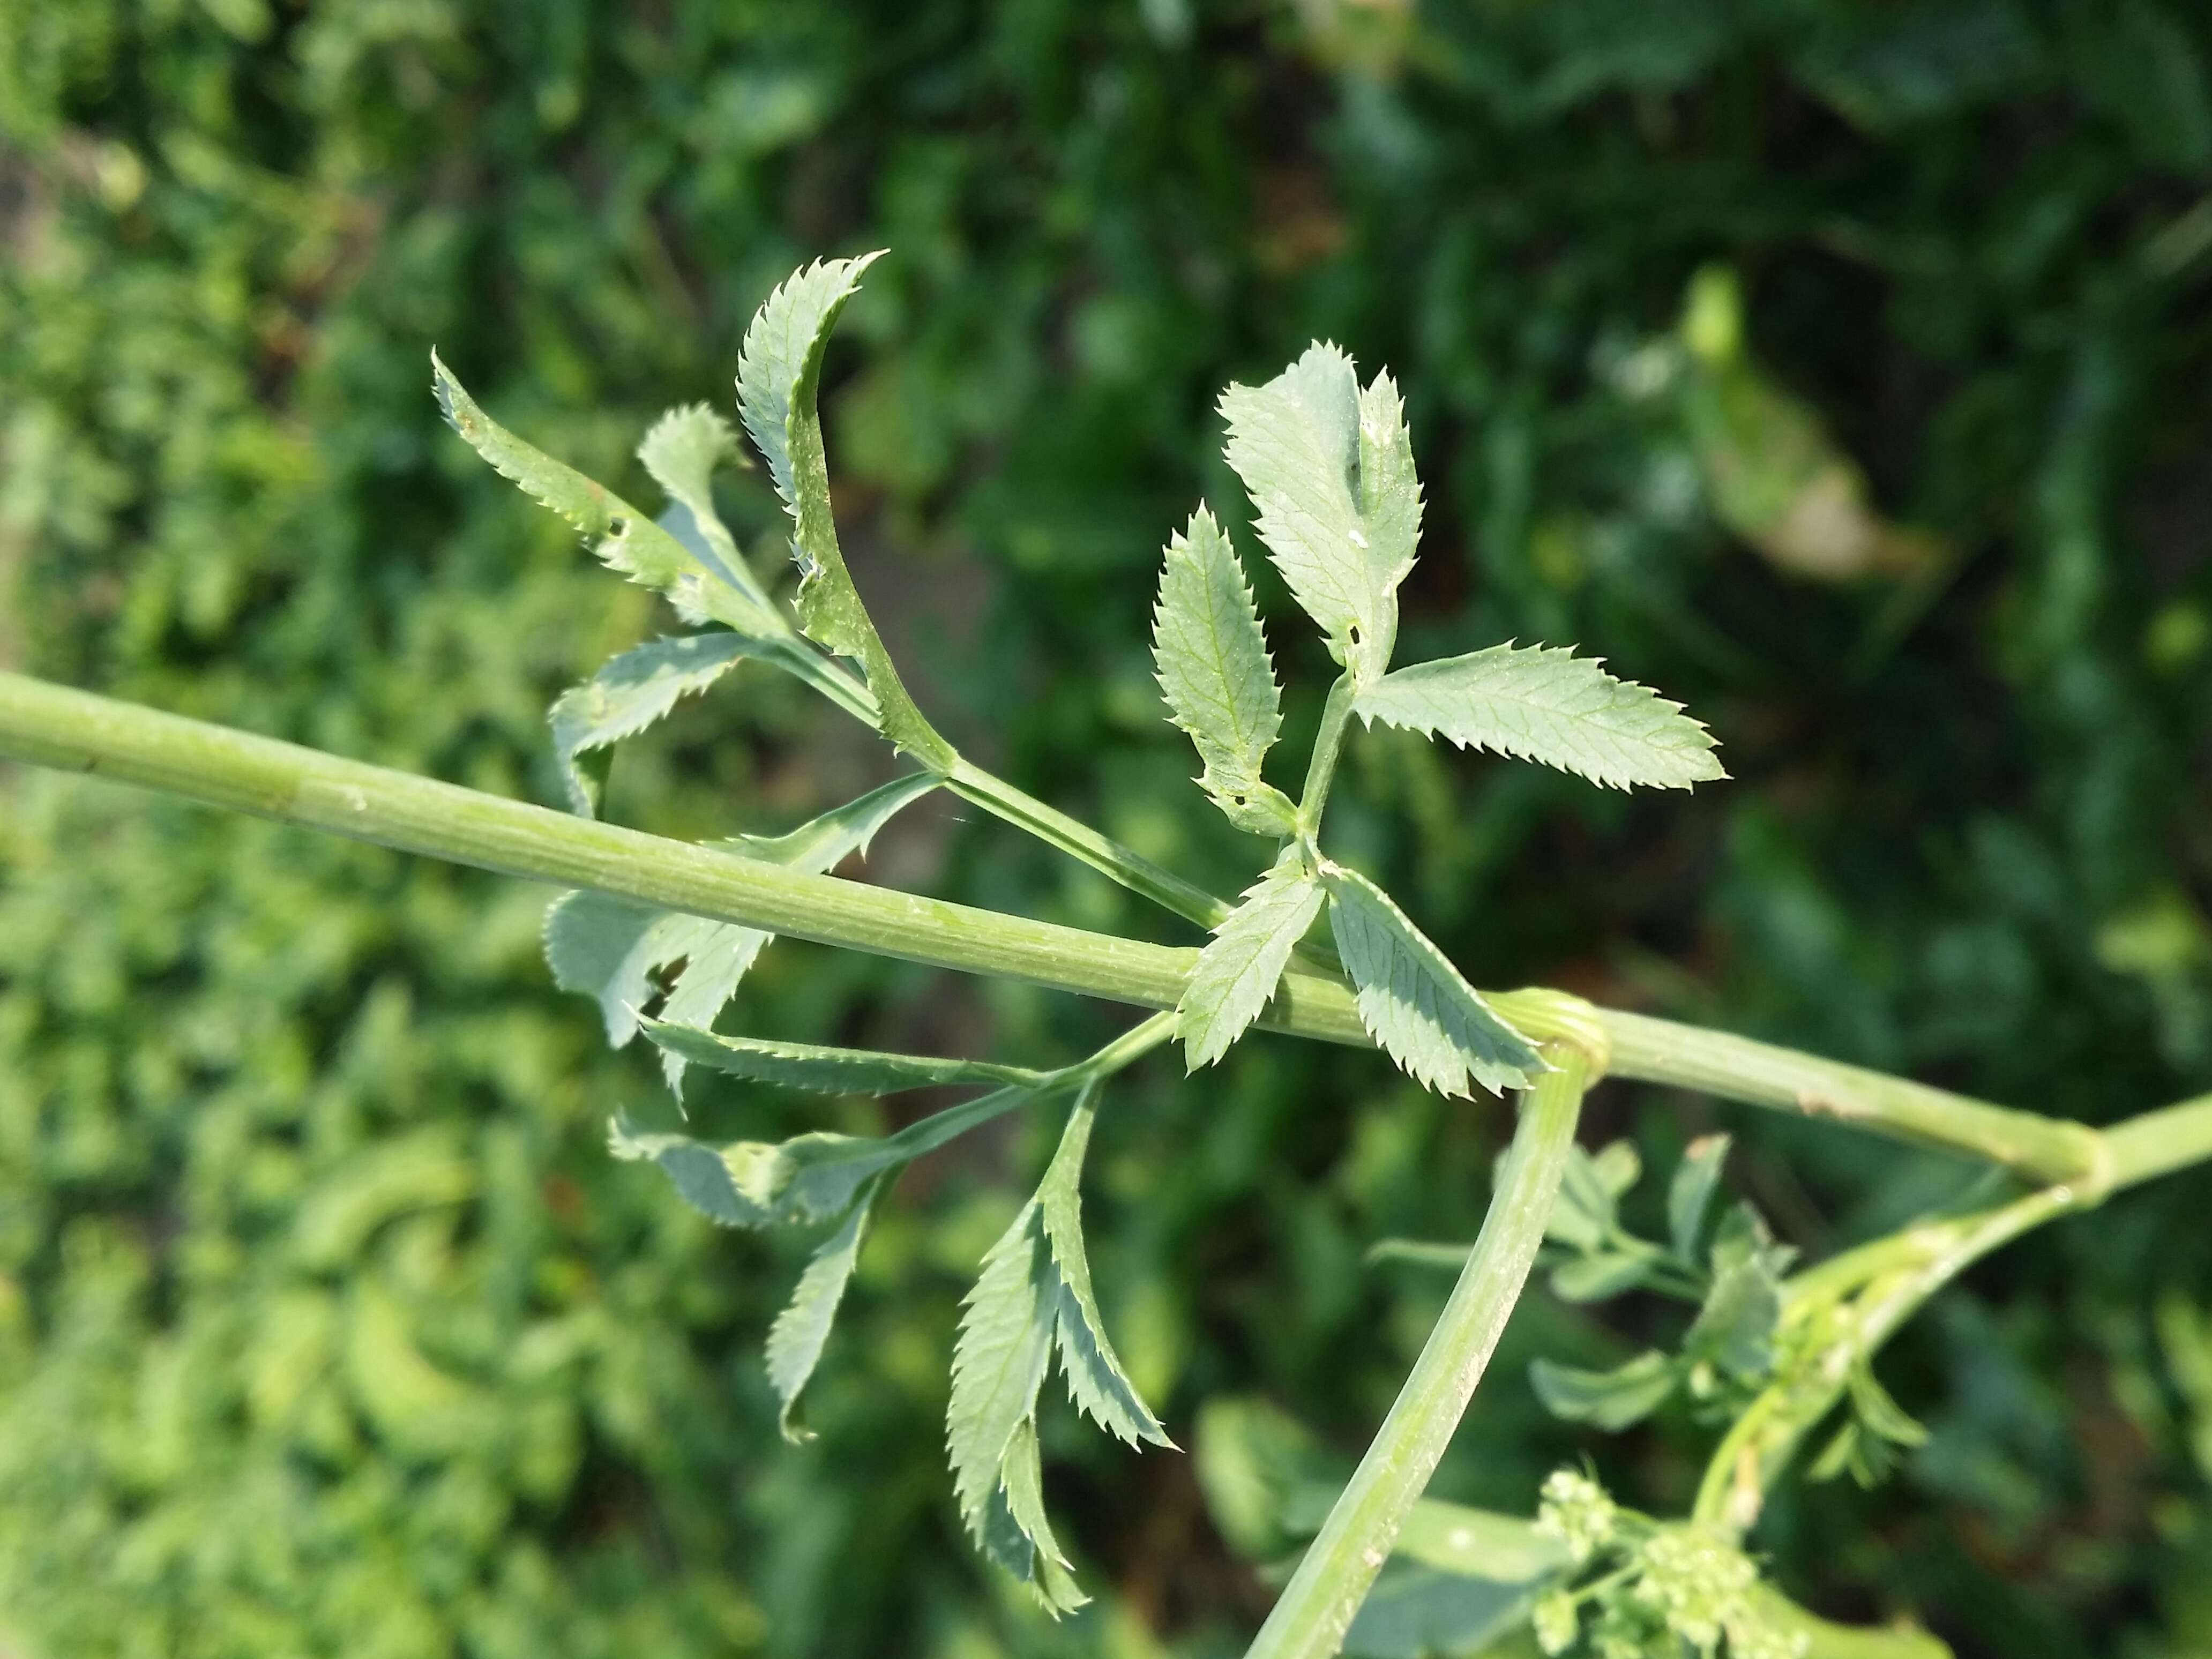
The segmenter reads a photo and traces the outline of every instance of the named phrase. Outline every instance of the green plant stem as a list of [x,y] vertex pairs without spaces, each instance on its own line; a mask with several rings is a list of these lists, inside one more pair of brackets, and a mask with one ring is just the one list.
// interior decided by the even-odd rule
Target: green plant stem
[[1692,1510],[1693,1518],[1741,1534],[1757,1520],[1768,1491],[1802,1441],[1844,1395],[1851,1370],[1866,1362],[1932,1295],[1974,1261],[2045,1221],[2100,1201],[2085,1190],[2062,1185],[2034,1192],[1986,1211],[1907,1229],[1912,1260],[1877,1275],[1850,1302],[1806,1310],[1802,1331],[1784,1334],[1785,1376],[1760,1394],[1724,1436],[1705,1474]]
[[[152,787],[199,801],[525,878],[596,890],[781,934],[1157,1009],[1176,1006],[1197,951],[1116,938],[752,861],[21,677],[0,672],[0,757]],[[1746,1039],[1601,1008],[1555,990],[1532,988],[1494,994],[1497,1012],[1535,1041],[1573,1040],[1611,1074],[1707,1091],[1725,1098],[1818,1115],[1992,1160],[2039,1186],[2068,1181],[2098,1188],[2110,1179],[2112,1158],[2097,1132]],[[1338,975],[1294,962],[1262,1024],[1295,1036],[1369,1047],[1351,990]],[[2127,1157],[2147,1168],[2159,1158],[2155,1139],[2136,1138]],[[2202,1115],[2176,1120],[2173,1132],[2212,1139]]]
[[1611,1074],[1715,1093],[1728,1098],[1877,1129],[1893,1137],[1972,1153],[2004,1165],[2038,1184],[2069,1181],[2100,1185],[2111,1180],[2110,1154],[2098,1132],[2081,1124],[2002,1108],[1934,1087],[1739,1036],[1630,1013],[1606,1011],[1602,1016],[1612,1047]]
[[1318,836],[1352,708],[1354,688],[1349,672],[1339,678],[1328,692],[1310,759],[1309,769],[1297,810],[1297,821],[1302,836],[1310,842]]
[[[949,788],[1006,822],[1060,849],[1168,910],[1209,929],[1234,908],[1230,903],[956,754],[944,780]],[[793,634],[777,659],[800,679],[849,714],[880,732],[882,718],[877,701],[860,674]]]
[[1554,1201],[1592,1068],[1580,1048],[1563,1042],[1545,1048],[1553,1069],[1540,1076],[1524,1098],[1513,1141],[1474,1251],[1395,1402],[1249,1649],[1245,1659],[1328,1659],[1338,1652],[1345,1634],[1462,1416],[1530,1270]]
[[1055,1084],[1087,1085],[1115,1074],[1174,1036],[1177,1018],[1171,1010],[1152,1015],[1085,1058],[1054,1074]]
[[1073,855],[1134,892],[1209,930],[1231,912],[1232,905],[963,758],[957,759],[945,781],[952,790],[1009,823]]
[[1755,1522],[1767,1493],[1801,1443],[1844,1396],[1852,1367],[1867,1363],[1894,1332],[1966,1267],[2036,1226],[2100,1204],[2109,1194],[2212,1158],[2212,1094],[2146,1113],[2103,1133],[2105,1182],[2061,1183],[1954,1215],[1922,1221],[1799,1273],[1788,1283],[1784,1344],[1796,1363],[1753,1401],[1723,1438],[1705,1471],[1692,1515],[1741,1533]]

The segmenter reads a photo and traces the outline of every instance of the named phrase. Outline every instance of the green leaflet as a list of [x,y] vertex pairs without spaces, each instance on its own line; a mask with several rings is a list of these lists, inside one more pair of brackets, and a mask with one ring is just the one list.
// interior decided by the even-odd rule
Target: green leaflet
[[821,1092],[885,1094],[921,1087],[968,1084],[1012,1085],[1036,1087],[1048,1080],[1045,1073],[980,1061],[910,1055],[719,1035],[708,1030],[642,1018],[638,1025],[653,1042],[684,1059],[737,1077]]
[[1059,1277],[1044,1243],[1039,1206],[1033,1198],[986,1255],[977,1281],[966,1299],[952,1364],[947,1433],[948,1449],[961,1513],[972,1534],[981,1542],[987,1509],[1000,1483],[1003,1457],[1018,1429],[1031,1417],[1051,1354],[1059,1298]]
[[1596,659],[1576,658],[1569,647],[1517,647],[1510,642],[1471,653],[1397,670],[1360,692],[1353,707],[1364,719],[1446,737],[1460,745],[1487,749],[1576,773],[1604,786],[1680,787],[1726,776],[1705,726],[1682,714],[1680,706],[1642,686],[1611,677]]
[[[490,465],[592,542],[595,556],[614,570],[665,595],[688,623],[715,621],[750,635],[764,636],[761,610],[749,597],[708,568],[666,530],[602,486],[520,439],[489,418],[433,351],[434,389],[445,419]],[[787,631],[770,615],[771,633]]]
[[1261,834],[1288,835],[1295,829],[1295,807],[1261,778],[1261,763],[1280,730],[1279,694],[1252,593],[1233,550],[1212,514],[1201,504],[1186,531],[1168,544],[1154,614],[1153,653],[1158,678],[1175,724],[1191,736],[1203,765],[1200,784],[1237,827]]
[[1062,1293],[1057,1323],[1058,1348],[1073,1403],[1105,1429],[1133,1445],[1141,1440],[1168,1448],[1173,1444],[1125,1374],[1106,1333],[1092,1287],[1083,1238],[1080,1208],[1080,1176],[1095,1112],[1095,1084],[1079,1096],[1054,1157],[1036,1194],[1046,1242],[1060,1280]]
[[843,1214],[869,1179],[941,1146],[960,1134],[1039,1097],[1030,1089],[1010,1088],[942,1110],[890,1137],[877,1139],[816,1131],[781,1143],[743,1142],[715,1145],[680,1134],[643,1131],[621,1115],[610,1122],[610,1151],[618,1160],[653,1162],[668,1176],[687,1203],[719,1224],[751,1229],[820,1222]]
[[1531,1363],[1530,1382],[1541,1403],[1554,1415],[1565,1420],[1588,1422],[1605,1431],[1617,1432],[1647,1417],[1673,1393],[1681,1375],[1678,1363],[1654,1349],[1607,1372],[1561,1365],[1542,1358]]
[[1257,531],[1298,603],[1326,633],[1332,653],[1363,687],[1379,680],[1388,665],[1397,628],[1396,588],[1412,565],[1421,507],[1400,399],[1386,376],[1362,392],[1351,360],[1335,346],[1316,343],[1281,374],[1261,387],[1231,386],[1220,400],[1229,431],[1226,455],[1255,502]]
[[1693,1141],[1686,1152],[1670,1182],[1668,1200],[1670,1243],[1675,1253],[1687,1261],[1698,1259],[1698,1247],[1730,1145],[1727,1135],[1708,1135]]
[[610,659],[592,679],[561,695],[549,712],[555,750],[575,812],[591,817],[598,804],[601,780],[587,775],[576,759],[580,754],[605,748],[664,718],[682,697],[705,690],[743,659],[757,653],[759,643],[735,632],[716,632],[656,640]]
[[1782,1311],[1782,1277],[1796,1254],[1791,1247],[1775,1244],[1762,1218],[1747,1205],[1740,1204],[1723,1218],[1709,1253],[1712,1276],[1706,1298],[1682,1346],[1686,1359],[1711,1364],[1742,1380],[1757,1382],[1771,1371],[1775,1357],[1774,1338]]
[[[670,911],[592,890],[563,894],[548,910],[544,929],[546,958],[560,988],[592,995],[599,1003],[611,1047],[625,1046],[638,1029],[638,1012],[661,994],[660,971],[683,963],[660,1004],[660,1018],[668,1024],[703,1028],[710,1024],[770,937],[756,930]],[[866,845],[890,817],[937,786],[927,774],[912,774],[894,781],[780,837],[740,837],[720,844],[720,851],[824,873]],[[685,1059],[663,1048],[664,1073],[679,1094]]]
[[1200,952],[1177,1007],[1178,1026],[1190,1072],[1219,1059],[1260,1014],[1273,994],[1292,951],[1320,913],[1326,893],[1293,848],[1243,894],[1243,902],[1213,929],[1213,938]]
[[781,1404],[779,1425],[784,1437],[793,1443],[813,1438],[811,1432],[795,1425],[793,1415],[799,1395],[817,1366],[843,1295],[856,1265],[874,1201],[883,1188],[880,1176],[863,1184],[837,1228],[818,1248],[798,1282],[792,1299],[773,1323],[766,1342],[766,1368]]
[[823,442],[816,401],[822,362],[830,331],[867,266],[881,255],[872,252],[859,258],[818,262],[793,274],[768,298],[748,329],[740,353],[738,390],[743,423],[766,459],[779,494],[797,529],[793,550],[803,578],[795,600],[802,628],[817,644],[860,663],[881,712],[880,730],[896,744],[940,774],[950,769],[957,755],[915,707],[858,594],[842,556],[832,512]]
[[1377,886],[1357,872],[1327,862],[1320,872],[1328,894],[1333,929],[1346,972],[1354,983],[1361,1019],[1379,1046],[1423,1086],[1446,1095],[1467,1095],[1469,1075],[1491,1091],[1524,1087],[1545,1065],[1533,1045],[1500,1017]]
[[1056,1346],[1077,1407],[1124,1440],[1171,1443],[1125,1376],[1103,1328],[1082,1246],[1079,1188],[1093,1115],[1094,1083],[1080,1095],[1039,1190],[988,1252],[965,1309],[954,1355],[946,1437],[963,1519],[985,1553],[1029,1583],[1054,1613],[1081,1602],[1044,1516],[1033,1446],[1037,1397]]
[[1046,1610],[1055,1617],[1079,1609],[1090,1601],[1073,1577],[1072,1568],[1054,1533],[1042,1499],[1041,1457],[1033,1417],[1018,1424],[1000,1462],[999,1500],[1027,1548],[1028,1561],[1018,1568],[1011,1559],[1016,1552],[995,1550],[992,1553],[1028,1584]]
[[781,619],[719,515],[712,497],[712,473],[724,463],[746,464],[730,424],[702,403],[670,409],[648,431],[637,449],[638,458],[672,503],[675,521],[665,526],[731,586],[745,595],[782,632]]

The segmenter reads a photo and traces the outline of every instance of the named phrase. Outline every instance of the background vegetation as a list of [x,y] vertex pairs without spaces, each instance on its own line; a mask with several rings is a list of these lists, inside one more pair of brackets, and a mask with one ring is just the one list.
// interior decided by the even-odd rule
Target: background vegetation
[[[0,9],[0,663],[553,804],[543,706],[609,653],[665,626],[446,432],[428,395],[432,343],[500,418],[618,486],[652,416],[693,397],[728,406],[738,331],[772,283],[807,256],[890,246],[840,334],[826,403],[849,556],[928,707],[1021,783],[1222,887],[1249,877],[1162,716],[1143,644],[1158,546],[1200,493],[1232,509],[1212,398],[1328,336],[1402,378],[1431,508],[1407,620],[1408,660],[1513,637],[1580,641],[1713,722],[1736,781],[1647,802],[1375,734],[1354,744],[1335,827],[1480,983],[1556,982],[2100,1121],[2212,1084],[2212,23],[2179,0],[1764,0],[1075,4],[66,0]],[[1018,1133],[917,1170],[887,1210],[811,1400],[812,1446],[780,1443],[757,1344],[798,1264],[754,1237],[716,1233],[602,1145],[611,1109],[666,1114],[650,1056],[604,1053],[593,1010],[551,991],[536,948],[542,892],[105,788],[21,773],[0,779],[0,1631],[25,1655],[1173,1654],[1233,1651],[1269,1592],[1217,1532],[1189,1459],[1047,1433],[1048,1480],[1103,1606],[1053,1631],[971,1562],[942,1472],[942,1396],[957,1296],[1046,1150]],[[2201,1171],[2037,1237],[1947,1294],[1883,1367],[1934,1437],[1880,1491],[1786,1486],[1755,1538],[1793,1594],[1853,1619],[1911,1605],[1966,1655],[2212,1652],[2212,1244]],[[1185,1443],[1206,1400],[1264,1395],[1349,1451],[1364,1442],[1442,1298],[1442,1280],[1360,1261],[1376,1237],[1471,1234],[1503,1119],[1427,1097],[1373,1060],[1262,1039],[1214,1074],[1152,1061],[1098,1126],[1093,1261],[1124,1358]],[[767,675],[742,675],[617,763],[611,816],[687,836],[783,827],[884,775],[886,761]],[[1111,1030],[1108,1012],[783,946],[745,983],[747,1030],[1052,1061]],[[1436,1490],[1525,1513],[1545,1468],[1588,1449],[1623,1496],[1679,1507],[1707,1437],[1685,1417],[1601,1442],[1545,1420],[1522,1377],[1534,1352],[1594,1364],[1633,1351],[1637,1307],[1598,1319],[1532,1294]],[[1741,1135],[1732,1176],[1808,1252],[1880,1229],[1955,1176],[1936,1157],[1613,1085],[1592,1101],[1591,1139],[1634,1133],[1654,1164],[1717,1121]],[[873,878],[1103,928],[1157,930],[1133,900],[988,823],[925,809],[878,842]],[[1776,527],[1821,460],[1762,400],[1814,410],[1905,533]],[[1747,357],[1698,357],[1675,332],[1692,273],[1715,260],[1738,274]],[[795,1108],[701,1090],[707,1133],[797,1128]],[[1326,684],[1317,649],[1289,651],[1293,745]],[[1877,548],[1893,574],[1822,580],[1808,557]],[[742,530],[778,534],[757,475],[727,490]]]

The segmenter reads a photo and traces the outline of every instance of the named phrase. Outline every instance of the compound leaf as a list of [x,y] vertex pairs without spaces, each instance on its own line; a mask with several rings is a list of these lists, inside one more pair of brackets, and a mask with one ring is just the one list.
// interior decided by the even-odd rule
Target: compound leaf
[[1465,655],[1395,671],[1358,693],[1353,708],[1364,720],[1446,737],[1460,745],[1489,750],[1570,771],[1603,786],[1683,787],[1725,776],[1707,729],[1656,692],[1606,673],[1597,659],[1575,657],[1568,647],[1518,647],[1510,642]]
[[832,1094],[860,1093],[881,1095],[923,1087],[969,1084],[1036,1085],[1045,1081],[1045,1074],[1024,1068],[966,1060],[912,1055],[720,1035],[706,1030],[642,1018],[638,1025],[654,1043],[689,1061],[750,1080]]
[[1296,599],[1327,635],[1330,650],[1362,686],[1377,680],[1387,666],[1396,629],[1395,588],[1409,567],[1420,508],[1395,389],[1380,381],[1364,398],[1350,358],[1333,344],[1316,343],[1277,378],[1259,387],[1231,386],[1220,400],[1228,428],[1227,458],[1253,498],[1258,532]]
[[1157,675],[1175,724],[1190,735],[1202,763],[1200,785],[1238,827],[1265,834],[1287,835],[1295,825],[1292,804],[1261,779],[1261,763],[1280,730],[1279,694],[1255,602],[1236,555],[1212,515],[1201,505],[1183,532],[1168,544],[1154,616],[1153,653]]
[[820,262],[795,272],[764,302],[748,329],[740,353],[738,392],[743,423],[763,454],[796,531],[794,552],[802,577],[795,601],[802,629],[817,644],[860,663],[880,712],[880,730],[896,744],[939,773],[950,770],[957,756],[914,706],[863,604],[842,556],[834,520],[817,398],[822,360],[830,331],[876,252],[858,258]]
[[[434,391],[445,419],[490,465],[592,542],[596,557],[629,580],[663,593],[689,623],[714,620],[748,635],[762,630],[762,608],[700,560],[668,531],[592,480],[546,454],[490,419],[433,351]],[[771,616],[774,631],[784,631]]]
[[1075,1405],[1109,1431],[1132,1444],[1143,1441],[1172,1446],[1158,1421],[1127,1378],[1107,1335],[1093,1291],[1083,1238],[1080,1207],[1080,1176],[1094,1115],[1092,1086],[1079,1097],[1053,1161],[1038,1190],[1037,1200],[1045,1237],[1062,1287],[1057,1327],[1059,1352]]
[[745,462],[730,424],[702,403],[671,409],[649,429],[636,452],[641,461],[678,511],[673,524],[664,514],[664,526],[733,588],[745,594],[766,617],[775,617],[772,604],[719,515],[713,499],[711,476],[720,464]]
[[1330,863],[1321,871],[1328,895],[1333,929],[1346,972],[1354,982],[1361,1019],[1379,1046],[1423,1085],[1447,1096],[1468,1094],[1469,1076],[1492,1091],[1524,1087],[1534,1073],[1547,1068],[1534,1046],[1497,1013],[1377,886],[1357,872]]
[[757,642],[738,633],[720,631],[658,640],[621,653],[605,664],[592,679],[565,692],[554,703],[549,714],[556,754],[575,813],[592,817],[599,799],[599,784],[577,764],[580,754],[604,749],[664,718],[682,697],[703,691],[758,647]]
[[792,1299],[774,1322],[766,1341],[767,1370],[780,1401],[779,1427],[786,1440],[797,1443],[814,1437],[793,1420],[798,1399],[818,1363],[843,1295],[855,1267],[874,1200],[881,1189],[881,1176],[862,1186],[836,1230],[817,1249],[798,1282]]
[[1292,951],[1318,915],[1327,896],[1322,885],[1291,852],[1246,890],[1238,907],[1215,927],[1213,938],[1201,951],[1177,1006],[1178,1025],[1190,1072],[1219,1059],[1263,1010],[1275,991]]
[[977,1281],[966,1299],[952,1364],[946,1443],[963,1519],[979,1543],[987,1543],[987,1525],[1006,1450],[1022,1425],[1031,1418],[1050,1357],[1060,1301],[1060,1281],[1045,1241],[1038,1203],[1032,1199],[985,1256]]

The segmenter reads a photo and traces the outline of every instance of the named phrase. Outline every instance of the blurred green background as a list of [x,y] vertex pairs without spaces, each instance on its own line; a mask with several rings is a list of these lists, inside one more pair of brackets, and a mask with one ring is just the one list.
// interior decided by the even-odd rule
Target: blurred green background
[[[1328,336],[1404,381],[1431,510],[1404,629],[1407,660],[1514,638],[1580,642],[1711,721],[1735,781],[1638,800],[1376,733],[1355,743],[1334,829],[1481,983],[1552,982],[2100,1122],[2212,1085],[2212,14],[2179,0],[1485,0],[1446,3],[668,0],[13,0],[0,22],[0,664],[555,805],[543,707],[609,653],[673,624],[464,450],[428,395],[434,342],[495,416],[644,501],[631,447],[660,408],[699,397],[726,409],[744,322],[802,259],[888,246],[833,349],[825,407],[848,548],[923,703],[1012,778],[1213,885],[1241,884],[1255,854],[1204,805],[1151,682],[1145,635],[1158,548],[1200,494],[1236,512],[1212,399]],[[590,1004],[556,994],[537,955],[543,891],[88,783],[0,772],[0,1648],[49,1656],[1234,1654],[1269,1592],[1217,1534],[1187,1455],[1127,1453],[1048,1413],[1048,1489],[1100,1605],[1054,1629],[976,1565],[960,1538],[940,1448],[956,1301],[1045,1153],[1041,1124],[939,1155],[893,1196],[810,1399],[814,1444],[783,1446],[757,1351],[799,1256],[708,1225],[602,1145],[611,1110],[671,1115],[649,1056],[605,1053]],[[1915,1608],[1967,1656],[2212,1654],[2212,1174],[2173,1178],[2008,1251],[1940,1300],[1882,1362],[1934,1438],[1881,1490],[1787,1486],[1754,1540],[1793,1594],[1851,1620]],[[1116,1087],[1091,1159],[1092,1258],[1116,1341],[1180,1439],[1208,1398],[1264,1395],[1350,1453],[1379,1419],[1446,1286],[1360,1260],[1377,1237],[1471,1234],[1504,1114],[1425,1097],[1373,1058],[1260,1037],[1197,1080],[1154,1061]],[[611,815],[687,837],[785,827],[888,775],[890,762],[788,684],[744,672],[617,761]],[[1103,1037],[1113,1012],[782,944],[747,982],[732,1019],[754,1031],[1052,1061]],[[1893,1225],[1957,1177],[1935,1156],[1616,1084],[1594,1098],[1586,1139],[1632,1133],[1662,1169],[1692,1132],[1737,1130],[1731,1181],[1809,1253]],[[1544,1469],[1586,1452],[1632,1502],[1681,1505],[1711,1434],[1680,1418],[1603,1442],[1544,1420],[1523,1380],[1528,1358],[1625,1357],[1650,1310],[1574,1310],[1532,1292],[1434,1490],[1525,1514]],[[925,808],[884,837],[872,878],[1092,927],[1182,937],[1119,892],[988,820]],[[1316,717],[1326,662],[1279,588],[1262,586],[1297,743]],[[701,1089],[700,1133],[761,1135],[821,1122],[821,1108]],[[774,545],[773,501],[753,473],[725,491],[740,534]]]

